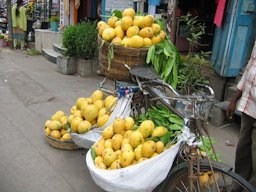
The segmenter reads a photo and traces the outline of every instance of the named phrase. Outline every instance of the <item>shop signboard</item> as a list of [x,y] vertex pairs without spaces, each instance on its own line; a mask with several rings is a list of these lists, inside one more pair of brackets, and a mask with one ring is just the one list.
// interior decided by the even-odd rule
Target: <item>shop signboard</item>
[[107,12],[111,12],[111,11],[116,9],[120,10],[124,10],[124,9],[129,7],[133,7],[133,0],[105,0],[105,11]]
[[59,5],[59,0],[52,0],[52,9],[55,10],[59,10],[60,4]]

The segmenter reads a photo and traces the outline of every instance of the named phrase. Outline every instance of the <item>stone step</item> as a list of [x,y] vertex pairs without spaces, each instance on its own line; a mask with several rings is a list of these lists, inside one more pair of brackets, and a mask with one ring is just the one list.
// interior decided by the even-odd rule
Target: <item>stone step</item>
[[237,90],[237,85],[236,84],[234,85],[235,84],[231,84],[227,87],[224,100],[226,101],[230,101],[233,97]]
[[67,48],[65,48],[61,45],[63,44],[53,43],[53,49],[57,52],[61,54],[63,54],[66,49]]
[[[225,101],[217,103],[216,102],[215,106],[225,111],[226,111],[227,108],[229,104],[229,101]],[[241,112],[237,110],[235,110],[234,114],[240,116],[241,116]]]
[[61,55],[61,54],[52,49],[42,49],[42,55],[49,61],[55,64],[57,64],[57,57]]
[[[226,114],[226,110],[229,104],[229,101],[222,101],[224,102],[219,102],[214,104],[211,111],[211,124],[212,124],[217,127],[223,126],[228,120],[227,121]],[[241,117],[241,112],[237,110],[235,110],[234,114],[239,117]]]

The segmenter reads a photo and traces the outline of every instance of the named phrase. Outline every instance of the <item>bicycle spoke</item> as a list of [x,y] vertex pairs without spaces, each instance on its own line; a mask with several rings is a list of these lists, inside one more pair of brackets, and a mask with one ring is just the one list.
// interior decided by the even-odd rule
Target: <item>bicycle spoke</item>
[[185,184],[181,181],[182,186],[183,186],[186,191],[187,192],[188,192],[188,190]]

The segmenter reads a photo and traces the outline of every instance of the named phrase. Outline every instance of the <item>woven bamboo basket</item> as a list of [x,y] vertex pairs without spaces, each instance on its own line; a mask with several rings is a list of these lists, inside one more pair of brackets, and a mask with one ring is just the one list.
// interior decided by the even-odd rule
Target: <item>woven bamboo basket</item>
[[121,45],[113,45],[114,53],[114,58],[111,62],[111,64],[109,70],[108,69],[108,52],[110,44],[111,43],[105,42],[102,46],[102,39],[99,35],[98,38],[98,45],[100,46],[99,51],[99,58],[100,70],[101,74],[102,74],[111,79],[120,80],[131,80],[129,71],[125,68],[124,64],[126,64],[131,67],[138,64],[146,64],[146,58],[148,50],[148,48],[135,48],[125,47]]
[[58,139],[56,139],[50,136],[45,135],[46,139],[46,140],[52,147],[65,150],[75,150],[79,148],[72,140],[70,141],[61,141]]

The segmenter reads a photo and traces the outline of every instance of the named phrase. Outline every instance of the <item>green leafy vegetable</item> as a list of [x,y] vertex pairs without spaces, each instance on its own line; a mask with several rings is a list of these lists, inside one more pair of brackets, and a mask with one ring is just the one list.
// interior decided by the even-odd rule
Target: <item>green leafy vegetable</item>
[[91,155],[93,160],[95,160],[96,156],[96,153],[93,147],[91,149]]

